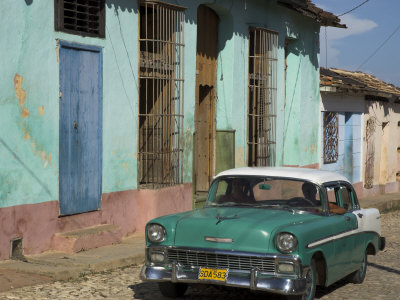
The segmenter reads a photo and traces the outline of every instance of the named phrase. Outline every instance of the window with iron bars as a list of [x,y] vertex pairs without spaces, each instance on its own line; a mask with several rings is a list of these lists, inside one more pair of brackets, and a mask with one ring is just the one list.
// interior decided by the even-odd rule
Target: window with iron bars
[[140,1],[140,30],[139,41],[140,47],[139,62],[140,66],[139,75],[140,86],[139,91],[139,127],[138,174],[139,188],[158,188],[182,183],[183,179],[182,174],[183,152],[182,142],[183,114],[183,90],[184,86],[183,67],[184,35],[184,8],[157,1]]
[[323,135],[324,143],[323,152],[324,150],[323,157],[324,163],[333,163],[337,161],[339,153],[338,152],[339,128],[338,112],[324,112],[323,117]]
[[276,117],[277,80],[278,34],[262,28],[251,28],[249,35],[249,72],[248,101],[248,166],[271,166],[275,165],[276,137],[275,131]]
[[54,0],[55,14],[55,30],[79,35],[105,38],[105,0]]

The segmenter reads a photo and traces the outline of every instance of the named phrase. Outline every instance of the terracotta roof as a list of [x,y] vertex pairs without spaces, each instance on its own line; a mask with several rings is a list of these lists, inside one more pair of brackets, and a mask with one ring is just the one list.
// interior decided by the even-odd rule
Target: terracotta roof
[[397,102],[400,98],[400,88],[385,82],[372,75],[357,71],[349,71],[333,68],[327,69],[320,67],[320,83],[321,87],[331,87],[335,88],[335,91],[341,93],[360,93],[373,96],[387,98],[396,98]]
[[318,22],[322,26],[329,26],[334,27],[347,28],[345,24],[340,24],[340,20],[337,16],[332,13],[325,11],[313,4],[311,0],[278,0],[278,3],[281,5],[294,10],[308,17],[312,18]]

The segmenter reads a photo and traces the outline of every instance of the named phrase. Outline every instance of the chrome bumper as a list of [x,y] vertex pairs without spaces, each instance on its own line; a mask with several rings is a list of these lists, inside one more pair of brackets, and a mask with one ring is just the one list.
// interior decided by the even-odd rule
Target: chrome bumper
[[247,288],[252,290],[265,291],[287,295],[291,295],[302,294],[306,291],[307,287],[305,276],[309,268],[303,268],[303,276],[290,278],[286,277],[281,277],[270,275],[265,275],[254,269],[250,272],[231,270],[229,270],[229,274],[225,282],[221,281],[213,281],[199,280],[198,278],[199,268],[187,269],[183,270],[177,264],[172,264],[172,268],[168,269],[158,266],[143,266],[140,276],[143,281],[152,281],[159,282],[166,281],[188,283],[197,283],[222,285],[234,287]]

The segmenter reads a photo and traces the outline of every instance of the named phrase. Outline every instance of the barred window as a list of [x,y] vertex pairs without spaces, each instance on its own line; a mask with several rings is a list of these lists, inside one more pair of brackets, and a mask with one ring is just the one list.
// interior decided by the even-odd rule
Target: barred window
[[105,38],[105,0],[54,0],[55,10],[55,30],[75,34],[86,36],[100,37]]
[[275,134],[276,112],[277,86],[277,64],[278,42],[278,34],[261,28],[251,28],[249,36],[249,76],[248,99],[248,166],[271,166],[275,164],[275,151],[276,139]]
[[184,17],[184,8],[156,1],[140,1],[140,33],[139,40],[140,48],[139,61],[140,65],[139,78],[140,83],[139,96],[139,124],[138,179],[140,188],[157,188],[182,183],[182,161],[183,149],[182,145],[183,111],[183,57],[184,41],[183,37]]
[[324,154],[323,158],[325,163],[335,163],[338,159],[338,143],[339,137],[338,112],[324,112],[323,123],[323,129],[324,149],[323,147]]

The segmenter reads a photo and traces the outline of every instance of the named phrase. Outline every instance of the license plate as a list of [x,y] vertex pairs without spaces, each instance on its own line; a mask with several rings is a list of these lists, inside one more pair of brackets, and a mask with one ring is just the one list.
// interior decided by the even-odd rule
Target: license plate
[[226,281],[227,276],[228,274],[228,270],[226,269],[220,269],[204,268],[200,268],[199,273],[198,279],[201,280],[209,280],[222,281]]

